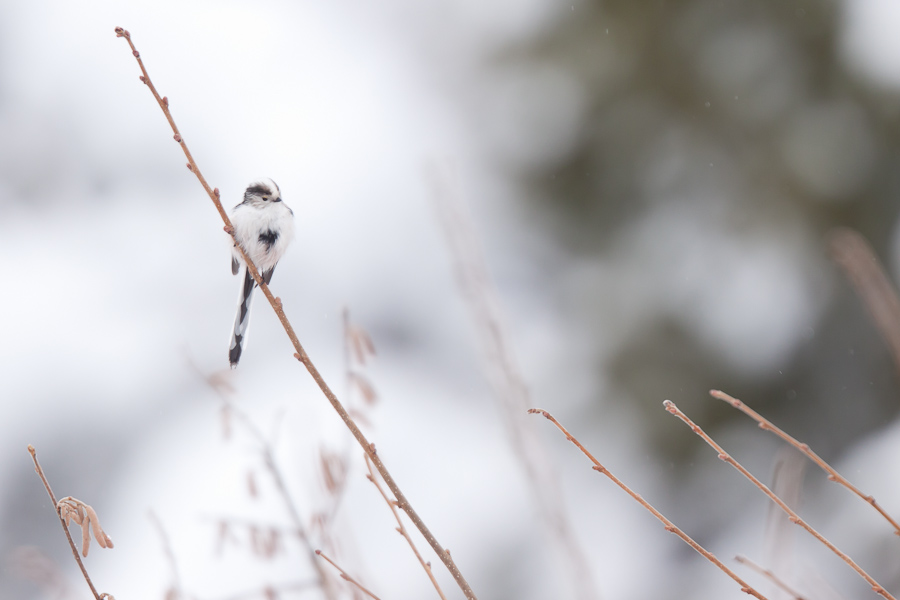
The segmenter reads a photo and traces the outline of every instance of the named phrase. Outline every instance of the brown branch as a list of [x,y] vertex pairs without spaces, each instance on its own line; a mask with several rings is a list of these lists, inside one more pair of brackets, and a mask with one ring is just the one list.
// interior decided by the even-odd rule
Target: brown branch
[[759,425],[760,429],[770,431],[798,450],[828,474],[828,480],[841,484],[873,507],[893,526],[895,535],[900,535],[900,524],[887,513],[877,502],[873,496],[865,494],[851,483],[821,458],[805,443],[800,442],[779,428],[741,401],[719,390],[710,390],[710,396],[725,401],[755,420]]
[[795,600],[807,600],[789,586],[769,569],[765,569],[753,561],[741,555],[737,555],[735,560],[761,575],[770,581],[776,586],[790,595]]
[[407,541],[411,549],[425,571],[442,600],[446,599],[432,571],[430,562],[423,559],[406,529],[396,508],[396,501],[390,499],[378,482],[372,469],[370,460],[366,456],[366,465],[369,472],[367,478],[377,489],[391,510],[398,525],[396,529]]
[[718,453],[718,458],[728,463],[754,484],[788,515],[790,521],[802,527],[820,542],[831,550],[866,580],[875,592],[890,600],[896,600],[889,592],[860,567],[851,558],[809,525],[778,496],[732,457],[707,434],[669,400],[663,402],[666,410],[687,424],[690,428]]
[[73,539],[69,531],[64,518],[61,514],[57,500],[43,471],[37,458],[35,448],[29,444],[28,450],[33,460],[36,472],[39,476],[53,504],[60,522],[70,546],[74,557],[88,585],[96,600],[101,600],[101,596],[97,591],[86,569]]
[[316,383],[362,448],[369,457],[398,501],[400,508],[404,510],[443,562],[465,595],[470,600],[477,600],[470,586],[449,554],[440,544],[413,508],[377,454],[374,445],[369,442],[354,421],[327,384],[305,351],[285,313],[280,298],[276,298],[262,279],[255,265],[235,238],[233,227],[220,201],[218,188],[211,189],[196,164],[176,126],[169,110],[167,98],[159,96],[135,47],[128,31],[116,26],[115,31],[118,37],[125,37],[143,73],[141,80],[147,85],[160,107],[173,130],[175,139],[180,145],[188,160],[188,168],[195,174],[209,196],[225,225],[225,229],[232,237],[236,248],[241,255],[251,275],[271,305],[296,351],[294,355],[306,368]]
[[841,267],[865,305],[881,334],[889,346],[897,368],[900,373],[900,300],[895,289],[871,246],[862,235],[852,229],[840,228],[831,233],[829,242],[832,258]]
[[527,411],[531,414],[540,414],[550,421],[594,464],[593,469],[603,474],[663,523],[666,531],[673,533],[740,585],[742,591],[760,600],[768,599],[749,585],[713,554],[705,549],[690,537],[660,512],[609,471],[561,424],[547,411],[541,409],[533,408]]
[[315,553],[320,556],[339,571],[341,577],[355,586],[363,592],[375,600],[379,600],[380,599],[350,576],[339,566],[331,559],[320,550],[315,550]]

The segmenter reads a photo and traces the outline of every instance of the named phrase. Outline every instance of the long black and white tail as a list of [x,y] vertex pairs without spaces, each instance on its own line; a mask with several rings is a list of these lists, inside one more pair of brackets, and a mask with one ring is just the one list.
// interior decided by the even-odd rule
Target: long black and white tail
[[231,368],[235,368],[240,359],[245,341],[249,323],[250,307],[254,288],[256,284],[248,269],[243,267],[244,276],[237,313],[235,319],[229,351],[229,360]]

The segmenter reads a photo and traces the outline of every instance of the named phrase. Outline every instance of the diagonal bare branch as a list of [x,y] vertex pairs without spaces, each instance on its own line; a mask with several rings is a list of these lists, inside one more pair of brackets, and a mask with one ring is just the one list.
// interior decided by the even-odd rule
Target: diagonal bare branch
[[304,365],[315,382],[374,465],[398,501],[398,505],[410,518],[443,562],[461,589],[469,600],[476,600],[474,593],[447,550],[441,545],[409,502],[376,452],[374,444],[368,441],[351,416],[328,385],[304,349],[284,311],[281,299],[274,296],[253,262],[234,237],[234,229],[220,200],[218,188],[211,188],[202,175],[175,123],[170,111],[167,97],[161,97],[153,84],[128,31],[120,27],[115,27],[116,36],[125,38],[142,71],[141,81],[148,87],[164,114],[174,134],[174,138],[180,145],[188,161],[188,168],[194,173],[209,196],[225,225],[225,231],[231,236],[251,275],[275,312],[295,350],[294,357]]
[[870,585],[873,591],[889,600],[896,600],[890,593],[848,556],[807,523],[779,497],[731,456],[671,401],[665,399],[664,406],[667,411],[685,423],[696,434],[718,453],[718,457],[732,466],[759,489],[787,514],[791,522],[799,525],[839,557]]
[[603,474],[663,523],[666,531],[673,533],[721,570],[741,586],[741,591],[753,596],[759,600],[767,600],[767,598],[753,588],[742,579],[713,554],[704,548],[690,537],[642,497],[614,475],[595,458],[573,435],[546,410],[533,408],[526,411],[531,414],[540,414],[550,421],[594,464],[593,469]]
[[828,474],[828,479],[841,484],[873,507],[877,511],[893,526],[895,535],[900,535],[900,524],[885,511],[877,502],[873,496],[865,494],[851,483],[820,457],[805,443],[800,442],[779,428],[741,401],[719,390],[710,390],[710,396],[725,401],[755,420],[761,429],[770,431],[801,452]]
[[43,471],[37,458],[35,448],[29,444],[28,450],[33,460],[35,466],[35,470],[43,483],[48,494],[55,507],[60,523],[64,531],[76,561],[90,589],[96,600],[101,600],[101,594],[98,593],[85,567],[71,534],[68,529],[65,518],[60,511],[57,500]]

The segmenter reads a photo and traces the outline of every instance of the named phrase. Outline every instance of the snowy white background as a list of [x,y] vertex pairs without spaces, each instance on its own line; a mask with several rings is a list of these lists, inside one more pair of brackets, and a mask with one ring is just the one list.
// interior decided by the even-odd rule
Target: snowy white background
[[[63,565],[79,597],[86,597],[24,447],[34,444],[58,496],[73,495],[95,506],[117,547],[111,552],[94,548],[86,563],[100,589],[120,598],[161,598],[171,581],[160,539],[146,515],[152,509],[167,529],[186,592],[210,600],[308,576],[308,564],[298,549],[270,564],[233,545],[217,558],[215,518],[226,515],[285,523],[286,516],[247,436],[222,439],[218,399],[197,374],[223,370],[237,291],[219,218],[183,159],[126,46],[112,28],[127,27],[207,179],[232,206],[249,180],[262,175],[276,179],[297,218],[297,238],[272,283],[309,354],[338,393],[344,393],[340,327],[343,307],[371,334],[380,354],[367,373],[382,397],[366,430],[413,505],[452,554],[480,598],[566,598],[573,588],[546,538],[482,372],[476,337],[454,282],[451,258],[434,211],[428,168],[452,163],[496,279],[507,331],[536,403],[561,417],[603,413],[590,429],[569,424],[602,461],[651,501],[666,503],[669,464],[650,454],[639,415],[617,407],[592,345],[608,354],[653,311],[676,314],[738,370],[751,374],[775,373],[788,353],[807,338],[834,285],[800,222],[772,238],[717,236],[718,214],[680,209],[679,199],[627,231],[617,232],[608,261],[590,264],[570,259],[518,205],[516,182],[491,166],[497,153],[525,165],[559,153],[576,138],[584,102],[576,83],[550,70],[495,78],[486,61],[497,48],[535,36],[581,6],[539,0],[425,4],[400,0],[375,2],[33,2],[0,4],[0,240],[2,336],[0,342],[0,546],[7,559],[0,580],[3,597],[42,598],[9,558],[16,546],[35,545]],[[673,585],[697,598],[744,598],[734,584],[672,537],[548,429],[542,429],[599,593],[605,598],[663,598]],[[317,476],[319,447],[346,448],[350,437],[300,364],[270,309],[257,297],[249,346],[233,379],[238,403],[266,433],[278,429],[278,452],[306,517],[328,503]],[[344,545],[341,562],[384,599],[436,597],[356,460],[337,533]],[[841,60],[886,92],[899,87],[897,6],[886,0],[854,0],[843,5]],[[721,524],[724,535],[701,541],[723,557],[762,554],[765,502],[722,466],[713,481],[700,477],[665,510],[676,522],[705,496],[719,494],[746,512]],[[843,460],[857,481],[889,508],[900,507],[900,484],[879,468],[900,442],[894,426],[863,442]],[[887,573],[885,554],[859,540],[886,530],[858,504],[827,488],[834,498],[815,510],[854,519],[845,548]],[[586,327],[569,317],[540,279],[549,264],[579,302],[606,281],[624,292],[605,298],[605,318]],[[747,465],[767,474],[776,442],[747,428],[724,432],[721,441],[764,450]],[[820,572],[840,571],[838,559],[811,545],[809,552]],[[866,593],[851,573],[839,572],[831,583],[853,595]],[[714,299],[702,293],[711,276],[737,273]],[[250,500],[244,482],[255,467],[263,497]],[[448,575],[431,556],[447,597],[461,597]],[[720,469],[713,454],[697,453],[703,468]]]

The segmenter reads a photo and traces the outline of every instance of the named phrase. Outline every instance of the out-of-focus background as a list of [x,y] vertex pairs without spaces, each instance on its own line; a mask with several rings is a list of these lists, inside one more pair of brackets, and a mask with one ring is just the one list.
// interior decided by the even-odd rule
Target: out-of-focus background
[[[462,210],[484,259],[506,347],[535,405],[552,411],[616,474],[771,598],[787,597],[731,558],[741,553],[778,572],[807,598],[862,598],[873,592],[836,557],[772,516],[766,499],[661,407],[670,398],[758,476],[795,496],[798,511],[893,592],[900,591],[900,541],[870,508],[814,470],[775,479],[776,465],[794,465],[777,439],[708,394],[714,387],[738,396],[813,448],[894,514],[900,513],[898,374],[882,336],[828,252],[829,233],[840,225],[863,233],[896,280],[900,175],[900,8],[893,0],[779,0],[384,2],[35,2],[0,3],[0,397],[0,597],[13,598],[87,597],[25,447],[34,444],[58,496],[73,495],[95,506],[116,549],[93,548],[86,562],[100,590],[124,598],[162,598],[176,583],[186,598],[262,598],[268,585],[284,598],[322,598],[320,590],[287,591],[314,576],[304,545],[282,538],[270,560],[253,550],[252,529],[290,526],[289,516],[263,464],[259,443],[239,419],[225,436],[221,391],[270,443],[304,522],[334,512],[328,538],[311,527],[312,545],[330,547],[342,565],[384,599],[437,597],[365,474],[360,453],[293,353],[271,310],[257,297],[248,348],[238,370],[223,373],[238,289],[220,220],[186,163],[115,25],[128,28],[204,174],[232,206],[250,179],[270,175],[297,216],[297,237],[272,284],[313,360],[345,401],[365,415],[363,428],[417,510],[452,554],[480,598],[555,599],[744,598],[739,589],[606,480],[544,419],[526,420],[525,450],[514,445],[483,330],[458,284],[458,254],[448,242],[436,196]],[[375,406],[347,382],[341,315],[344,308],[371,337],[379,355],[357,369],[379,393]],[[549,529],[522,462],[532,452],[545,460],[544,496],[569,533],[562,543]],[[335,453],[347,470],[347,488],[337,506],[322,477],[322,453]],[[416,537],[448,597],[462,597],[435,555]]]

